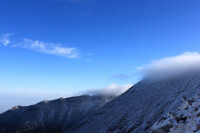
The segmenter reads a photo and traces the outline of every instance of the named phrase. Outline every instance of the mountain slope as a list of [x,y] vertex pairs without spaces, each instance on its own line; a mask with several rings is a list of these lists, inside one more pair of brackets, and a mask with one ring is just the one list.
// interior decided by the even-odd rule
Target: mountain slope
[[200,133],[200,93],[191,98],[192,99],[186,99],[185,97],[181,98],[183,99],[183,104],[173,112],[170,112],[156,122],[151,128],[151,133],[161,133],[165,132],[174,133],[191,133],[195,132],[196,133]]
[[25,107],[19,106],[17,106],[6,112],[2,114],[0,114],[0,132],[2,133],[29,132],[53,132],[51,133],[61,132],[75,125],[79,121],[95,112],[98,109],[103,106],[108,102],[112,100],[115,97],[95,96],[89,96],[83,95],[85,96],[73,97],[64,99],[64,98],[59,99],[51,101],[44,101],[39,103],[35,105]]
[[79,123],[74,127],[66,131],[66,133],[70,132],[71,133],[116,133],[120,132],[129,133],[131,132],[136,133],[145,133],[150,131],[150,128],[154,123],[168,112],[175,110],[182,102],[181,98],[184,96],[187,98],[192,96],[200,91],[200,72],[190,72],[172,78],[159,80],[154,81],[149,78],[145,79],[138,83],[123,94],[107,104],[96,112],[95,114]]

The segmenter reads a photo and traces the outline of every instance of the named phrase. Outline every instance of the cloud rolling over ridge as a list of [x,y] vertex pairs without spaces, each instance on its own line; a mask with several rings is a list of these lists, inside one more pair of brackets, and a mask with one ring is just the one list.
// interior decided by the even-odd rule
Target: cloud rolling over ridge
[[78,93],[78,95],[84,95],[82,94],[93,95],[113,95],[117,96],[123,93],[129,89],[129,88],[133,86],[133,84],[128,84],[119,86],[116,84],[113,84],[109,85],[109,86],[96,89],[89,89]]
[[168,57],[157,60],[152,61],[151,63],[146,65],[141,69],[139,71],[145,76],[163,77],[173,76],[189,71],[193,70],[200,69],[200,54],[197,52],[186,52],[177,56]]

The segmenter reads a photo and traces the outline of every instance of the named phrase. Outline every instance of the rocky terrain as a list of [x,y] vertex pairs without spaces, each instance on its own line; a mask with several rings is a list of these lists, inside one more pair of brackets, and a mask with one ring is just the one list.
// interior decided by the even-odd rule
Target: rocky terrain
[[153,125],[151,129],[151,133],[168,133],[166,132],[173,133],[200,133],[200,94],[196,95],[191,99],[187,99],[184,97],[182,98],[183,102],[183,103],[176,111],[170,112],[163,117]]
[[39,103],[35,105],[25,107],[21,106],[17,106],[0,115],[0,133],[25,133],[23,132],[32,133],[30,132],[39,133],[51,133],[62,132],[73,126],[77,123],[84,118],[89,116],[92,114],[101,107],[103,106],[114,98],[114,96],[107,97],[105,96],[89,96],[86,95],[82,96],[74,97],[63,99],[65,98],[56,99],[58,100],[48,101],[44,101]]
[[[196,94],[200,93],[200,72],[194,71],[196,72],[191,72],[179,75],[179,76],[163,79],[152,80],[151,78],[147,78],[141,81],[135,85],[126,92],[105,105],[105,106],[99,109],[96,113],[89,117],[83,120],[78,124],[72,128],[66,130],[66,133],[147,133],[151,131],[151,127],[155,124],[154,123],[164,116],[169,112],[175,111],[182,103],[182,96],[186,99],[190,98]],[[176,130],[174,126],[173,128],[174,132]]]

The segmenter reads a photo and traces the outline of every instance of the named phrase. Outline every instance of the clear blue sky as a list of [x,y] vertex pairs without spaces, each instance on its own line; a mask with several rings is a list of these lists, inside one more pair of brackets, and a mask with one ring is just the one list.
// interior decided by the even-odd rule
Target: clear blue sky
[[[102,87],[115,83],[119,85],[134,83],[138,81],[139,77],[136,72],[136,68],[148,63],[154,59],[177,55],[187,51],[200,51],[200,0],[0,0],[0,31],[1,39],[9,41],[8,45],[1,44],[0,49],[0,92],[10,93],[14,94],[26,91],[33,92],[33,96],[37,92],[60,92],[58,96],[62,96],[82,90]],[[64,56],[59,53],[53,54],[48,51],[30,47],[30,45],[36,41],[44,43],[46,45],[58,45],[62,48],[75,48],[78,55],[72,58]],[[29,39],[29,43],[24,45],[24,38]],[[6,100],[7,95],[3,95]]]

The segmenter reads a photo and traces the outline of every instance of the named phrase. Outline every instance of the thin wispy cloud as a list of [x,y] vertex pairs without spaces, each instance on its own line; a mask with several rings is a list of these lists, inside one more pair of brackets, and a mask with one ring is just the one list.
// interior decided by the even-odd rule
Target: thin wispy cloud
[[155,60],[148,64],[143,67],[141,67],[140,72],[146,76],[157,76],[159,77],[164,76],[162,77],[170,76],[179,75],[177,74],[183,73],[187,71],[198,69],[200,69],[200,53],[196,52],[186,52],[177,56],[167,57],[161,59]]
[[15,46],[18,47],[19,47],[32,50],[43,53],[48,54],[56,55],[58,56],[62,56],[68,58],[78,58],[79,56],[79,54],[77,48],[70,48],[62,47],[61,44],[49,43],[47,43],[40,41],[28,39],[24,38],[26,39],[23,39],[20,43]]
[[12,44],[10,39],[9,38],[10,34],[6,34],[1,37],[0,42],[1,45],[7,47],[14,47],[26,49],[42,53],[47,54],[59,56],[67,58],[79,58],[79,54],[80,56],[78,49],[74,47],[64,47],[60,44],[54,43],[44,42],[36,40],[29,39],[25,38],[20,41],[16,43]]
[[89,57],[94,55],[94,53],[88,53],[87,56]]
[[136,67],[137,70],[141,70],[145,68],[142,67]]
[[111,78],[121,80],[119,81],[124,81],[122,80],[126,81],[129,80],[134,77],[134,74],[127,74],[119,73],[121,74],[116,74],[111,76]]
[[9,37],[13,34],[9,33],[6,33],[8,34],[4,34],[1,38],[0,36],[0,44],[4,45],[2,46],[7,46],[10,42],[10,41]]
[[123,93],[129,89],[129,88],[133,86],[133,84],[119,85],[118,85],[114,83],[115,84],[112,84],[108,86],[96,89],[89,89],[78,93],[78,95],[84,95],[82,94],[93,95],[113,95],[117,96]]

